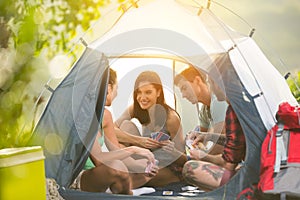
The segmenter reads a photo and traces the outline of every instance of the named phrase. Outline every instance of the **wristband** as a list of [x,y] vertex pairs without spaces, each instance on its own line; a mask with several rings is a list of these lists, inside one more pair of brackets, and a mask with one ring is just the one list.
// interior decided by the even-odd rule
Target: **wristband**
[[192,159],[191,158],[188,154],[187,156],[187,159],[188,161]]

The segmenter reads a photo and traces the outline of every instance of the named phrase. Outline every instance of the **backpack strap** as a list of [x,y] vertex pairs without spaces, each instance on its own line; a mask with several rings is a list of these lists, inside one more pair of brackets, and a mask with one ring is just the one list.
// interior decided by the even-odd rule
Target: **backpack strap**
[[276,156],[274,168],[274,172],[277,173],[281,170],[280,169],[281,163],[286,163],[287,159],[287,152],[285,143],[283,138],[284,136],[283,131],[284,133],[284,125],[282,123],[278,123],[278,129],[276,133]]

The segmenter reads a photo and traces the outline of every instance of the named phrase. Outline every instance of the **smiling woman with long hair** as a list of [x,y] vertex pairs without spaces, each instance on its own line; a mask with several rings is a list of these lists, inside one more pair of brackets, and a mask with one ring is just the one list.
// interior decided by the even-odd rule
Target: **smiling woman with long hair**
[[[135,145],[150,149],[154,153],[155,157],[159,162],[160,169],[159,172],[147,185],[161,187],[173,182],[181,181],[181,170],[183,165],[187,160],[184,147],[184,139],[181,124],[180,117],[176,111],[166,104],[161,80],[158,74],[152,71],[143,71],[137,78],[134,86],[133,105],[129,106],[121,116],[120,118],[115,121],[115,125],[123,131],[117,131],[117,136],[120,142],[127,146]],[[160,141],[156,138],[150,137],[156,132],[164,133],[166,137],[166,140]]]
[[[134,146],[124,148],[120,148],[120,146],[114,131],[114,125],[111,113],[107,108],[104,108],[103,118],[101,122],[101,129],[99,130],[91,150],[90,155],[82,171],[78,176],[70,188],[91,192],[104,192],[108,189],[110,189],[112,193],[128,194],[132,194],[132,190],[142,186],[157,174],[158,167],[154,165],[155,162],[153,153],[147,149]],[[107,92],[105,106],[111,106],[112,102],[117,94],[117,76],[115,71],[110,68],[109,79],[107,87]],[[131,157],[133,155],[137,155],[142,159],[136,160]],[[109,151],[101,151],[104,143]],[[153,163],[146,172],[145,170],[148,163]]]

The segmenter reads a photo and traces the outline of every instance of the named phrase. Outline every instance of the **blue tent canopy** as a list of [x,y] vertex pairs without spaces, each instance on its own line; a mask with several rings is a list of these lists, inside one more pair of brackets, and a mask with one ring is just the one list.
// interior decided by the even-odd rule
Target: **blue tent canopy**
[[85,52],[74,66],[69,74],[64,79],[54,91],[35,129],[29,145],[39,145],[43,146],[44,152],[46,158],[45,162],[46,174],[47,178],[53,178],[62,186],[66,187],[70,185],[82,169],[87,158],[90,150],[99,128],[99,122],[102,117],[106,96],[106,87],[108,79],[108,63],[106,57],[98,51],[86,48]]

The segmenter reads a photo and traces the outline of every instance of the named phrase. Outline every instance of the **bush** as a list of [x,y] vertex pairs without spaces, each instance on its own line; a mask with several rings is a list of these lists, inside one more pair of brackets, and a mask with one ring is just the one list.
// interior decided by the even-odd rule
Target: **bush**
[[296,74],[296,76],[292,75],[290,77],[288,80],[288,84],[290,88],[298,103],[300,103],[300,72],[299,70]]

